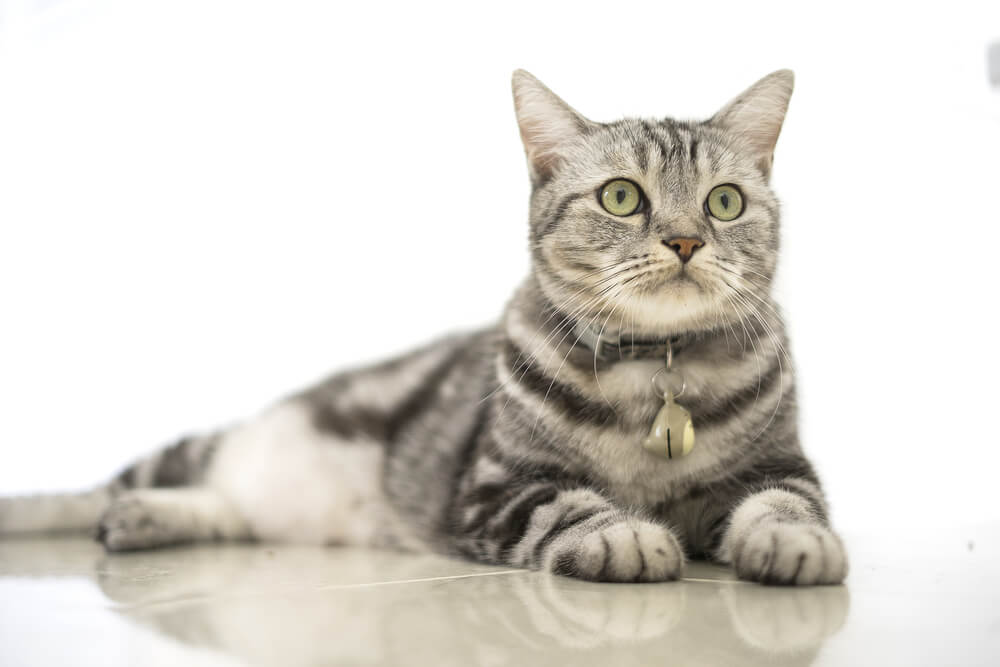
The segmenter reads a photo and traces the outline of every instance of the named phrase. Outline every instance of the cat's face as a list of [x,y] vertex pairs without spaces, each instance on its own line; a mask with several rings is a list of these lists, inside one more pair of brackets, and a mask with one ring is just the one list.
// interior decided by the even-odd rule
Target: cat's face
[[751,318],[753,310],[765,309],[778,251],[778,204],[768,185],[771,157],[792,88],[792,73],[783,70],[764,78],[705,123],[630,119],[599,125],[583,118],[527,73],[515,72],[514,89],[518,117],[532,175],[531,240],[535,274],[545,294],[563,313],[609,331],[656,335],[703,330]]

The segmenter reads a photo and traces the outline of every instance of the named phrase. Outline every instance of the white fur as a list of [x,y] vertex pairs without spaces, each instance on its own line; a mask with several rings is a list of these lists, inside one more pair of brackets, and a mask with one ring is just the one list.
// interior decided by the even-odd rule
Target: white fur
[[492,484],[500,483],[509,477],[509,473],[505,467],[487,456],[482,456],[475,462],[474,478],[477,485]]
[[582,578],[621,582],[648,581],[666,581],[679,578],[684,568],[684,556],[679,544],[668,528],[659,524],[631,518],[585,531],[569,531],[548,549],[546,569],[553,569],[554,560],[565,547],[561,544],[571,540],[576,542],[572,551],[578,573]]
[[100,531],[104,544],[111,551],[151,547],[169,544],[216,539],[245,539],[250,536],[245,520],[220,493],[206,487],[183,487],[179,488],[144,488],[129,491],[117,496],[100,521]]
[[295,402],[281,404],[225,436],[209,472],[207,484],[225,496],[246,520],[253,535],[261,539],[305,543],[343,543],[357,545],[377,544],[383,531],[399,528],[381,490],[379,479],[383,463],[383,448],[374,442],[345,442],[315,429],[305,407]]
[[797,494],[781,489],[769,489],[749,496],[734,512],[724,537],[720,552],[721,558],[732,563],[740,577],[749,580],[805,585],[841,583],[847,574],[847,558],[843,545],[837,536],[820,522],[809,502]]

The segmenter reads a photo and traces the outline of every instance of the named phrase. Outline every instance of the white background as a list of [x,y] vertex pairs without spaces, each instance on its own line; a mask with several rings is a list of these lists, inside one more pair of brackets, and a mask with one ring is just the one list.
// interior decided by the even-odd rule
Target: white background
[[524,66],[595,121],[631,115],[705,117],[766,72],[795,68],[798,83],[776,157],[773,183],[784,203],[784,252],[779,289],[799,366],[804,443],[826,481],[838,523],[852,527],[883,522],[979,522],[1000,518],[996,302],[1000,239],[1000,92],[990,92],[986,70],[986,44],[1000,38],[1000,3],[881,4],[799,3],[765,9],[755,3],[503,3],[502,7],[275,2],[6,0],[0,14],[0,493],[81,488],[100,482],[131,459],[189,430],[206,429],[238,419],[335,368],[377,359],[447,331],[490,323],[526,270],[527,177],[508,90],[511,69]]

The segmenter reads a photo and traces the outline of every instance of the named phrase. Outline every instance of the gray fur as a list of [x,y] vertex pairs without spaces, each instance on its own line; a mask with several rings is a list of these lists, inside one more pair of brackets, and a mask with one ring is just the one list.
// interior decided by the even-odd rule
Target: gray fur
[[[791,72],[778,72],[763,79],[706,122],[628,119],[600,125],[579,115],[526,72],[514,74],[515,101],[532,179],[530,230],[532,269],[494,328],[446,339],[380,366],[343,373],[286,400],[284,406],[305,411],[315,439],[360,455],[378,447],[378,492],[387,505],[366,543],[441,551],[485,562],[540,569],[599,581],[663,581],[681,577],[686,556],[732,562],[740,577],[770,583],[837,583],[847,574],[843,546],[828,527],[828,514],[817,476],[799,446],[794,381],[783,322],[770,293],[780,245],[778,203],[768,184],[773,150],[791,91]],[[268,537],[217,481],[226,463],[214,454],[254,435],[253,426],[205,438],[187,439],[124,471],[108,489],[112,502],[99,531],[109,549],[141,548],[182,541]],[[583,345],[574,329],[581,321],[592,329],[643,340],[674,338],[675,363],[689,383],[681,402],[694,416],[697,448],[684,460],[664,461],[645,453],[639,444],[662,402],[648,384],[662,358],[643,352],[610,359]],[[604,183],[621,177],[640,186],[646,201],[635,214],[622,218],[603,211],[597,194]],[[744,193],[745,212],[730,223],[711,218],[703,204],[710,189],[732,183]],[[666,242],[678,237],[699,239],[705,244],[682,262]],[[0,533],[19,523],[4,518],[13,501],[0,501]],[[182,487],[156,496],[144,495],[143,487]],[[322,539],[337,543],[354,539],[334,532]]]

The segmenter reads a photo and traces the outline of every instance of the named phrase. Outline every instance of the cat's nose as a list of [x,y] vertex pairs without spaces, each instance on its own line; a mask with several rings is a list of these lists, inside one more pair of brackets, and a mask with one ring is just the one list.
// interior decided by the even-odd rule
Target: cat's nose
[[699,238],[689,238],[675,237],[668,240],[664,238],[663,244],[675,251],[683,263],[687,263],[691,258],[696,250],[704,246],[704,241]]

